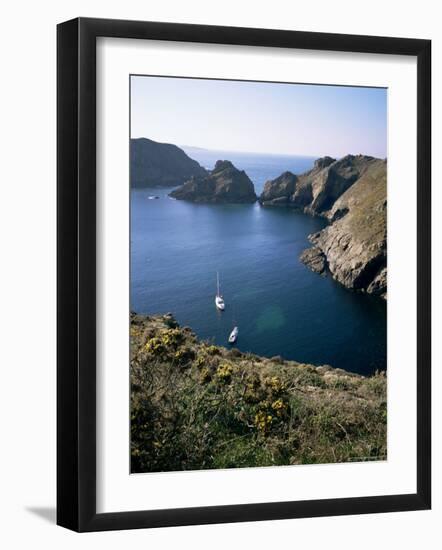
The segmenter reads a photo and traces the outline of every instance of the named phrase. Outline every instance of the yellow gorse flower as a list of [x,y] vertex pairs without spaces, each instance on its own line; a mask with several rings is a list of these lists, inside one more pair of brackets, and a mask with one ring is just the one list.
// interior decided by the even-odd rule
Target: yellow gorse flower
[[232,365],[227,363],[225,363],[221,365],[217,368],[216,374],[219,379],[226,381],[231,378],[234,369]]

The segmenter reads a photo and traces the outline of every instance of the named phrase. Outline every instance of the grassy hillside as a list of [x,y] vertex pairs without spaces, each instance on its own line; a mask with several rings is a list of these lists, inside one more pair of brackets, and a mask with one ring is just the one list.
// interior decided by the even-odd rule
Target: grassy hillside
[[386,378],[382,373],[366,378],[326,366],[316,367],[276,357],[269,359],[199,341],[189,328],[180,328],[172,316],[148,317],[132,314],[131,320],[131,472],[144,472],[338,462],[386,458]]

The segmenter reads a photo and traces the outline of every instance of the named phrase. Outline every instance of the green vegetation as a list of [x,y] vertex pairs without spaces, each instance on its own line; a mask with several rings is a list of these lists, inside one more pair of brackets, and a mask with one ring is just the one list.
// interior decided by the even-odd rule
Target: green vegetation
[[386,378],[382,373],[366,378],[329,367],[317,367],[276,358],[269,359],[200,342],[188,327],[180,328],[172,316],[150,317],[131,315],[131,472],[145,472],[321,463],[384,459],[386,455]]

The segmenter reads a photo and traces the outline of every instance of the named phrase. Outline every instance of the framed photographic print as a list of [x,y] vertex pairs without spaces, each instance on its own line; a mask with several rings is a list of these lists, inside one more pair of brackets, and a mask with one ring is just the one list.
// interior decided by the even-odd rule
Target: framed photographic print
[[58,25],[58,524],[77,531],[90,531],[430,509],[430,112],[430,42],[426,40],[80,18]]

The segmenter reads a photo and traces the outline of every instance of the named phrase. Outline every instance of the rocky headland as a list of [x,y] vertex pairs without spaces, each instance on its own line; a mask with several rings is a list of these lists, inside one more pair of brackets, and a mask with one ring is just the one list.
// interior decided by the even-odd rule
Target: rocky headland
[[131,348],[131,472],[138,472],[262,466],[373,460],[386,459],[386,428],[387,424],[386,375],[381,373],[365,377],[328,366],[318,366],[285,360],[280,357],[267,358],[200,341],[189,327],[181,327],[171,314],[151,317],[131,314],[130,336]]
[[192,177],[181,186],[169,193],[171,197],[180,200],[187,200],[195,203],[232,204],[254,203],[257,199],[252,181],[250,179],[244,171],[239,171],[229,160],[218,160],[213,170],[203,175],[197,175]]
[[192,159],[180,148],[175,145],[156,142],[146,138],[130,139],[130,179],[132,188],[159,187],[175,186],[180,185],[193,176],[204,176],[206,171],[199,163]]
[[298,176],[287,171],[277,178],[266,183],[259,200],[262,206],[283,206],[300,210],[308,214],[324,217],[330,223],[322,231],[308,236],[313,246],[302,253],[300,259],[315,272],[324,274],[328,272],[339,282],[350,289],[386,298],[387,284],[386,207],[387,203],[386,190],[387,161],[363,155],[348,155],[338,160],[328,157],[324,157],[316,160],[312,169]]

